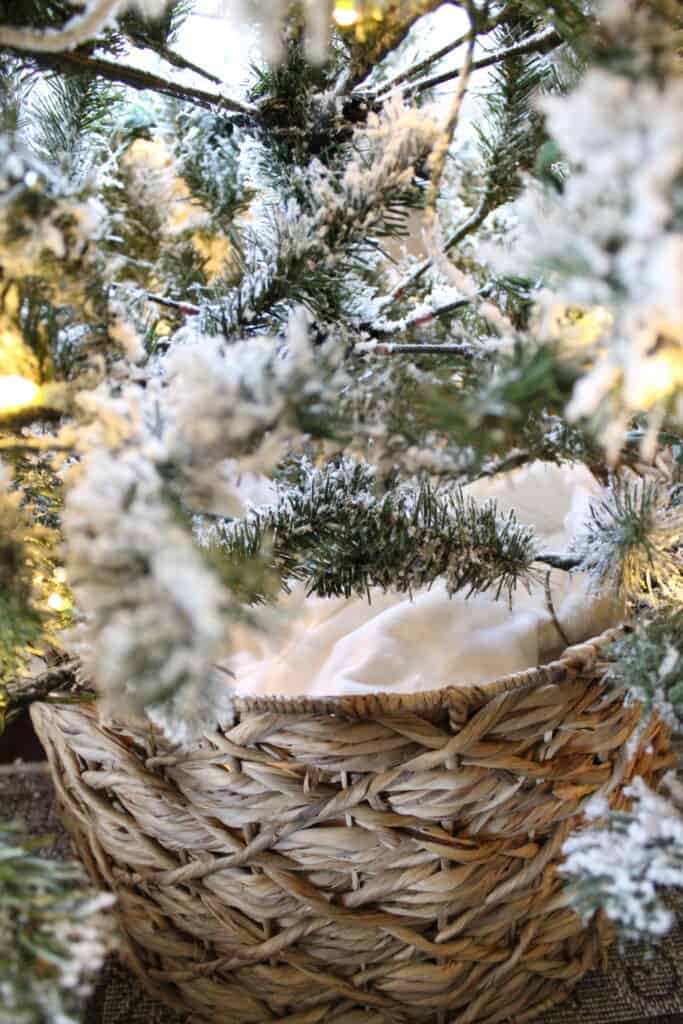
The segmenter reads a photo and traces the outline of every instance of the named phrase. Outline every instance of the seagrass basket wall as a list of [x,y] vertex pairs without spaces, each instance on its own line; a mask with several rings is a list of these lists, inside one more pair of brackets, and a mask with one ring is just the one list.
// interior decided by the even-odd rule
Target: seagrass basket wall
[[586,926],[568,908],[559,866],[563,841],[581,822],[584,803],[598,791],[625,807],[623,788],[636,773],[654,782],[670,762],[667,729],[655,719],[635,738],[640,712],[604,686],[604,647],[616,634],[613,630],[542,667],[476,687],[452,687],[411,696],[380,694],[356,698],[235,700],[235,724],[184,750],[171,747],[150,725],[102,725],[91,708],[71,705],[33,705],[33,721],[49,757],[66,825],[92,877],[117,893],[125,956],[151,993],[202,1022],[245,1024],[278,1020],[293,1024],[417,1021],[490,1024],[507,1019],[519,1024],[563,998],[583,973],[603,961],[611,931],[601,914]]

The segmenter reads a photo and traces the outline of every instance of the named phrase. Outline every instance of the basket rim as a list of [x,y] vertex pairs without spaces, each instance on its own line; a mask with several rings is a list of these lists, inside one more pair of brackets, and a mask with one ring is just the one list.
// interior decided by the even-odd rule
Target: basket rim
[[[567,647],[558,658],[546,663],[475,684],[447,684],[439,688],[405,693],[378,691],[361,694],[332,694],[318,697],[271,695],[255,697],[229,693],[224,706],[233,722],[248,716],[274,714],[281,716],[314,715],[350,718],[366,721],[384,716],[413,715],[431,718],[446,710],[462,712],[477,710],[496,697],[515,690],[540,688],[572,681],[585,672],[592,670],[600,660],[603,649],[632,629],[628,623],[622,622],[585,641]],[[98,700],[91,704],[67,705],[71,709],[87,715],[99,717]],[[38,701],[31,706],[31,714],[60,706],[59,699],[48,702]],[[137,721],[138,716],[116,715],[111,718],[107,714],[106,719],[120,724]],[[160,728],[143,715],[147,727],[155,731]],[[223,720],[222,727],[229,727],[229,723]]]
[[322,696],[313,698],[303,695],[291,697],[276,695],[253,697],[231,694],[230,703],[232,709],[240,715],[269,713],[286,714],[337,714],[359,718],[374,718],[382,714],[418,713],[423,714],[446,708],[469,706],[479,707],[500,694],[525,687],[529,688],[564,682],[593,667],[597,663],[604,648],[630,630],[627,624],[620,623],[583,642],[567,647],[558,658],[550,662],[475,684],[447,684],[439,688],[409,693],[396,693],[389,691],[379,691],[363,694]]

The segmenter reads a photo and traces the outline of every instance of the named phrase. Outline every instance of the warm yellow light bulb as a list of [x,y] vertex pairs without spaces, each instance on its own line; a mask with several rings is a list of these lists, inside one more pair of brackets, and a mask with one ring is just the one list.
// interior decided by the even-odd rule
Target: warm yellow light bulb
[[63,612],[71,607],[71,603],[69,599],[57,592],[54,592],[49,595],[47,602],[48,607],[55,612]]
[[662,351],[640,360],[633,372],[626,377],[626,397],[632,408],[644,410],[667,398],[683,386],[683,353],[678,347],[670,346]]
[[565,350],[573,348],[583,348],[594,346],[613,327],[614,319],[610,310],[600,306],[591,307],[571,306],[563,304],[555,304],[550,311],[550,323],[553,335],[559,338]]
[[335,6],[333,12],[333,18],[336,24],[342,28],[346,28],[354,26],[359,18],[359,12],[356,5],[355,0],[336,0]]
[[5,375],[0,377],[0,413],[17,411],[35,402],[39,389],[35,383],[27,378],[17,375]]

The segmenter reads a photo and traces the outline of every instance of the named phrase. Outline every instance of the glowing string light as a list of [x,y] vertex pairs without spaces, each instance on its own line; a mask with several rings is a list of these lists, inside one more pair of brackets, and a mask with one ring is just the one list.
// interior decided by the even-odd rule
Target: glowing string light
[[333,12],[333,18],[336,24],[342,28],[348,28],[354,26],[357,22],[360,15],[355,0],[336,0],[335,6]]
[[0,412],[6,413],[16,411],[32,404],[38,395],[39,388],[33,381],[18,375],[0,376]]
[[56,612],[63,612],[67,610],[71,607],[71,601],[66,596],[62,595],[57,592],[53,592],[48,597],[47,604],[50,609]]
[[666,399],[674,392],[683,386],[683,350],[672,345],[651,356],[641,359],[633,369],[626,375],[625,390],[626,398],[632,409],[649,409],[654,405]]
[[12,413],[36,403],[39,393],[39,366],[36,356],[26,344],[20,332],[5,316],[0,316],[0,413]]
[[595,346],[612,329],[614,318],[610,310],[602,306],[586,307],[557,304],[550,309],[550,327],[553,336],[560,340],[563,350],[580,349]]

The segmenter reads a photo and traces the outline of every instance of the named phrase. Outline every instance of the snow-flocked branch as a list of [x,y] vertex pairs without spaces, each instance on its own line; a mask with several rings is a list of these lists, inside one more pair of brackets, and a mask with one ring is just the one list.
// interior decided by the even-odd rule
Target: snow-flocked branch
[[55,53],[76,48],[94,38],[102,29],[106,27],[123,7],[124,0],[89,0],[83,12],[75,15],[59,28],[48,28],[38,29],[0,25],[0,46],[38,53]]
[[199,106],[204,109],[220,112],[226,111],[252,119],[258,119],[259,115],[257,108],[230,98],[219,93],[184,84],[180,84],[157,74],[116,61],[111,61],[76,50],[35,55],[41,65],[62,72],[86,72],[108,81],[128,86],[137,90],[148,90]]
[[[420,61],[410,66],[379,87],[377,91],[373,96],[373,100],[383,100],[398,86],[420,75],[435,63],[441,60],[468,40],[469,30]],[[509,16],[509,9],[506,7],[494,18],[479,26],[479,34],[490,31]]]
[[631,695],[641,703],[646,713],[653,709],[666,721],[679,736],[683,731],[683,609],[674,604],[651,609],[640,615],[623,636],[611,646],[610,658],[614,659],[609,675],[615,685],[625,687]]
[[[427,257],[416,264],[394,287],[391,292],[377,303],[377,312],[380,316],[385,310],[390,308],[407,290],[417,284],[424,275],[433,266],[434,261],[431,257]],[[442,244],[442,251],[447,254],[482,224],[489,212],[488,206],[484,197],[472,214],[453,230]]]
[[249,558],[262,551],[286,587],[290,580],[305,580],[308,591],[322,597],[367,595],[372,587],[412,593],[442,577],[450,595],[464,589],[468,595],[491,589],[495,596],[510,595],[518,583],[532,579],[536,542],[531,529],[517,522],[513,513],[500,517],[494,502],[478,505],[459,490],[437,491],[424,481],[414,490],[401,487],[376,495],[372,467],[346,459],[338,465],[321,470],[302,464],[302,481],[283,490],[276,505],[254,510],[246,519],[214,524],[206,535],[207,542],[230,558]]
[[670,930],[675,917],[662,898],[664,890],[669,887],[683,888],[683,786],[671,773],[665,778],[661,793],[656,793],[637,777],[625,792],[635,800],[631,811],[610,811],[606,800],[593,800],[587,809],[588,813],[601,820],[592,827],[569,838],[563,848],[566,858],[562,870],[570,879],[568,893],[573,905],[582,915],[589,917],[601,907],[626,937],[637,939],[660,937]]
[[15,709],[25,707],[37,701],[44,701],[57,692],[63,698],[65,694],[81,688],[81,684],[78,677],[79,661],[72,659],[53,666],[37,676],[6,683],[2,685],[2,694],[7,704],[7,709],[10,714]]
[[379,343],[370,350],[374,353],[381,355],[410,355],[433,354],[447,356],[456,356],[461,359],[474,359],[481,351],[470,345],[464,344],[426,344]]
[[560,45],[563,41],[554,28],[539,33],[529,38],[472,61],[470,67],[466,62],[461,66],[409,85],[405,90],[408,97],[412,97],[470,72],[493,66],[513,57],[534,53],[544,53]]
[[188,302],[183,302],[150,293],[147,293],[146,297],[149,301],[164,307],[172,309],[181,314],[187,316],[195,316],[201,313],[200,307]]
[[[489,286],[485,286],[470,297],[464,297],[439,303],[424,303],[400,320],[386,319],[381,315],[371,320],[362,321],[360,325],[361,330],[378,340],[404,334],[410,330],[424,326],[442,317],[446,318],[460,310],[470,307],[479,299],[489,294],[491,290]],[[483,351],[469,344],[451,344],[417,345],[390,343],[386,342],[374,347],[374,351],[386,354],[433,351],[443,355],[460,353],[473,355],[477,351]],[[386,300],[380,300],[379,309],[385,308],[388,304]]]
[[583,535],[577,539],[575,551],[582,568],[593,576],[597,584],[610,587],[627,597],[644,600],[656,605],[665,601],[681,602],[683,598],[683,560],[681,556],[681,539],[683,535],[683,505],[674,504],[667,490],[652,483],[613,480],[604,500],[594,504]]
[[354,132],[352,156],[341,175],[316,160],[298,183],[306,205],[292,199],[284,208],[273,210],[271,251],[264,256],[229,297],[205,313],[226,335],[246,326],[253,329],[261,324],[264,311],[272,313],[293,293],[315,313],[331,319],[336,315],[327,296],[336,294],[345,262],[347,268],[373,235],[396,232],[396,221],[400,226],[411,207],[411,189],[417,163],[429,153],[439,133],[437,122],[427,114],[405,107],[397,96],[390,99],[378,115],[370,113],[367,123]]
[[0,933],[3,939],[3,955],[0,964],[1,1018],[7,1021],[36,1024],[47,1021],[74,1024],[81,1019],[84,1002],[93,988],[104,959],[116,948],[111,909],[116,900],[110,892],[95,892],[88,884],[80,865],[37,856],[35,850],[45,842],[22,835],[17,827],[0,822]]
[[190,60],[185,56],[162,44],[158,44],[148,38],[139,39],[130,33],[125,33],[137,44],[151,50],[168,63],[181,70],[191,71],[218,86],[223,84],[219,77],[200,65]]
[[[324,352],[313,352],[302,317],[292,317],[284,353],[277,339],[261,337],[228,346],[218,338],[197,337],[167,354],[164,376],[140,392],[133,388],[109,415],[107,440],[86,450],[81,461],[72,467],[63,519],[68,577],[78,604],[90,611],[74,649],[105,706],[138,711],[147,708],[171,731],[178,725],[184,737],[190,735],[202,713],[213,714],[215,665],[231,648],[231,625],[246,618],[243,604],[264,590],[259,558],[238,570],[224,565],[219,570],[192,539],[191,514],[209,509],[227,514],[239,507],[225,461],[249,458],[258,469],[269,470],[282,455],[285,442],[312,422],[319,404],[319,384],[313,371],[322,365]],[[339,395],[333,380],[329,396]],[[324,423],[329,430],[330,417],[325,409]]]

